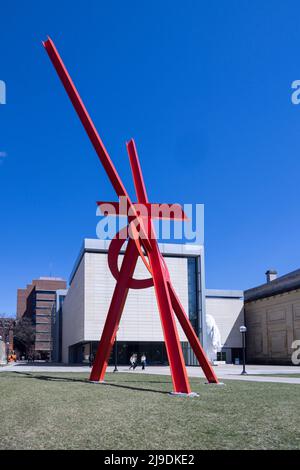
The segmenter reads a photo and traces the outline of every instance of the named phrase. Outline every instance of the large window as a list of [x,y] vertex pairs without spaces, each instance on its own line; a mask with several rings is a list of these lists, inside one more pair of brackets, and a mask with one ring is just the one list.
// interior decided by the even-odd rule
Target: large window
[[[140,359],[143,353],[146,355],[148,365],[166,365],[168,361],[166,350],[163,342],[128,342],[120,341],[117,345],[118,364],[122,365],[128,365],[130,357],[135,352],[138,356],[138,364],[140,364]],[[109,363],[112,364],[114,363],[114,348],[113,348],[110,359]]]
[[224,351],[220,351],[222,352],[217,352],[217,361],[222,361],[226,362],[226,352]]
[[[130,358],[133,353],[137,354],[138,358],[138,364],[140,367],[140,360],[142,355],[145,354],[148,365],[167,365],[168,361],[167,354],[164,342],[133,342],[117,341],[117,359],[118,365],[127,365],[129,368],[129,362]],[[69,347],[69,361],[75,363],[81,363],[87,361],[91,350],[94,357],[95,357],[99,343],[100,342],[92,341],[94,342],[80,343]],[[115,359],[115,342],[109,360],[109,364],[113,366]]]
[[197,262],[195,257],[190,257],[192,258],[188,258],[188,309],[189,319],[198,337],[199,333],[198,310],[197,287]]

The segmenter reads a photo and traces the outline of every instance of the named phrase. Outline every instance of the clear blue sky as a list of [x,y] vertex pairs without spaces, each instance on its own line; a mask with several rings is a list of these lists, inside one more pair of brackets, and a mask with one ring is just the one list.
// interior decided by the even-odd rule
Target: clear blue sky
[[299,256],[300,107],[291,104],[291,82],[300,78],[300,6],[298,1],[229,0],[209,1],[192,0],[63,1],[30,1],[1,2],[0,55],[0,79],[7,83],[7,104],[0,107],[0,151],[8,154],[0,163],[0,213],[1,219],[0,312],[14,313],[16,308],[16,289],[25,285],[33,278],[50,274],[68,277],[84,237],[95,237],[95,200],[115,200],[114,193],[41,44],[48,34],[53,38],[127,187],[133,190],[124,142],[133,136],[138,146],[150,198],[154,202],[205,203],[206,283],[209,288],[245,289],[263,282],[265,269],[273,266],[282,274],[300,267]]

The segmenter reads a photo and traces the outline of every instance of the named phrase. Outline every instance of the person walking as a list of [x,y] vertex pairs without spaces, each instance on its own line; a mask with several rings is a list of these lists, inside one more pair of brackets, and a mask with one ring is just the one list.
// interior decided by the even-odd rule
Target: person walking
[[94,356],[93,353],[90,353],[89,358],[89,367],[92,367],[93,365],[94,360]]
[[134,360],[133,369],[134,371],[137,366],[138,362],[138,355],[136,354],[134,354]]
[[146,362],[146,356],[144,352],[141,357],[141,360],[142,370],[145,370]]
[[137,358],[136,354],[132,354],[130,358],[130,365],[129,370],[133,369],[134,370],[136,366],[135,363],[136,365]]

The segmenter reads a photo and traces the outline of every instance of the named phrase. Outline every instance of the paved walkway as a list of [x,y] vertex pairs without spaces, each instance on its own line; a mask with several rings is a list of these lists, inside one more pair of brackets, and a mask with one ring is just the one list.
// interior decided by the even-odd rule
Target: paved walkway
[[[241,366],[227,364],[213,367],[219,379],[224,379],[248,381],[285,383],[296,384],[300,384],[300,378],[293,377],[289,377],[289,374],[300,374],[300,366],[286,366],[252,365],[247,365],[246,369],[249,375],[243,376],[240,375],[242,370]],[[31,364],[23,363],[11,364],[0,368],[0,372],[61,372],[90,372],[89,366],[74,365],[70,366],[65,365],[45,363],[44,362]],[[148,366],[144,372],[139,366],[135,371],[130,371],[130,373],[137,373],[163,375],[170,375],[170,369],[166,366]],[[187,367],[189,377],[204,377],[201,367]],[[129,372],[128,367],[119,365],[118,370],[121,372]],[[113,367],[108,367],[109,372],[113,372]],[[277,377],[273,377],[278,374],[285,376]],[[261,376],[261,374],[266,374],[266,376]]]

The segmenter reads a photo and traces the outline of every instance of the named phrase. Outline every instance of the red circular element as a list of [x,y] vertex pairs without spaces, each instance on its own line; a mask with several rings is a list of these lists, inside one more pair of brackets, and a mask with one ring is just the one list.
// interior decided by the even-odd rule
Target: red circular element
[[[123,245],[126,240],[127,230],[127,226],[119,231],[112,240],[109,247],[108,254],[108,264],[111,272],[114,277],[117,281],[120,273],[118,265],[118,257],[120,253],[121,249]],[[145,279],[138,279],[130,278],[128,283],[128,287],[134,289],[142,289],[154,286],[153,285],[153,277]],[[140,250],[137,249],[140,255]]]

